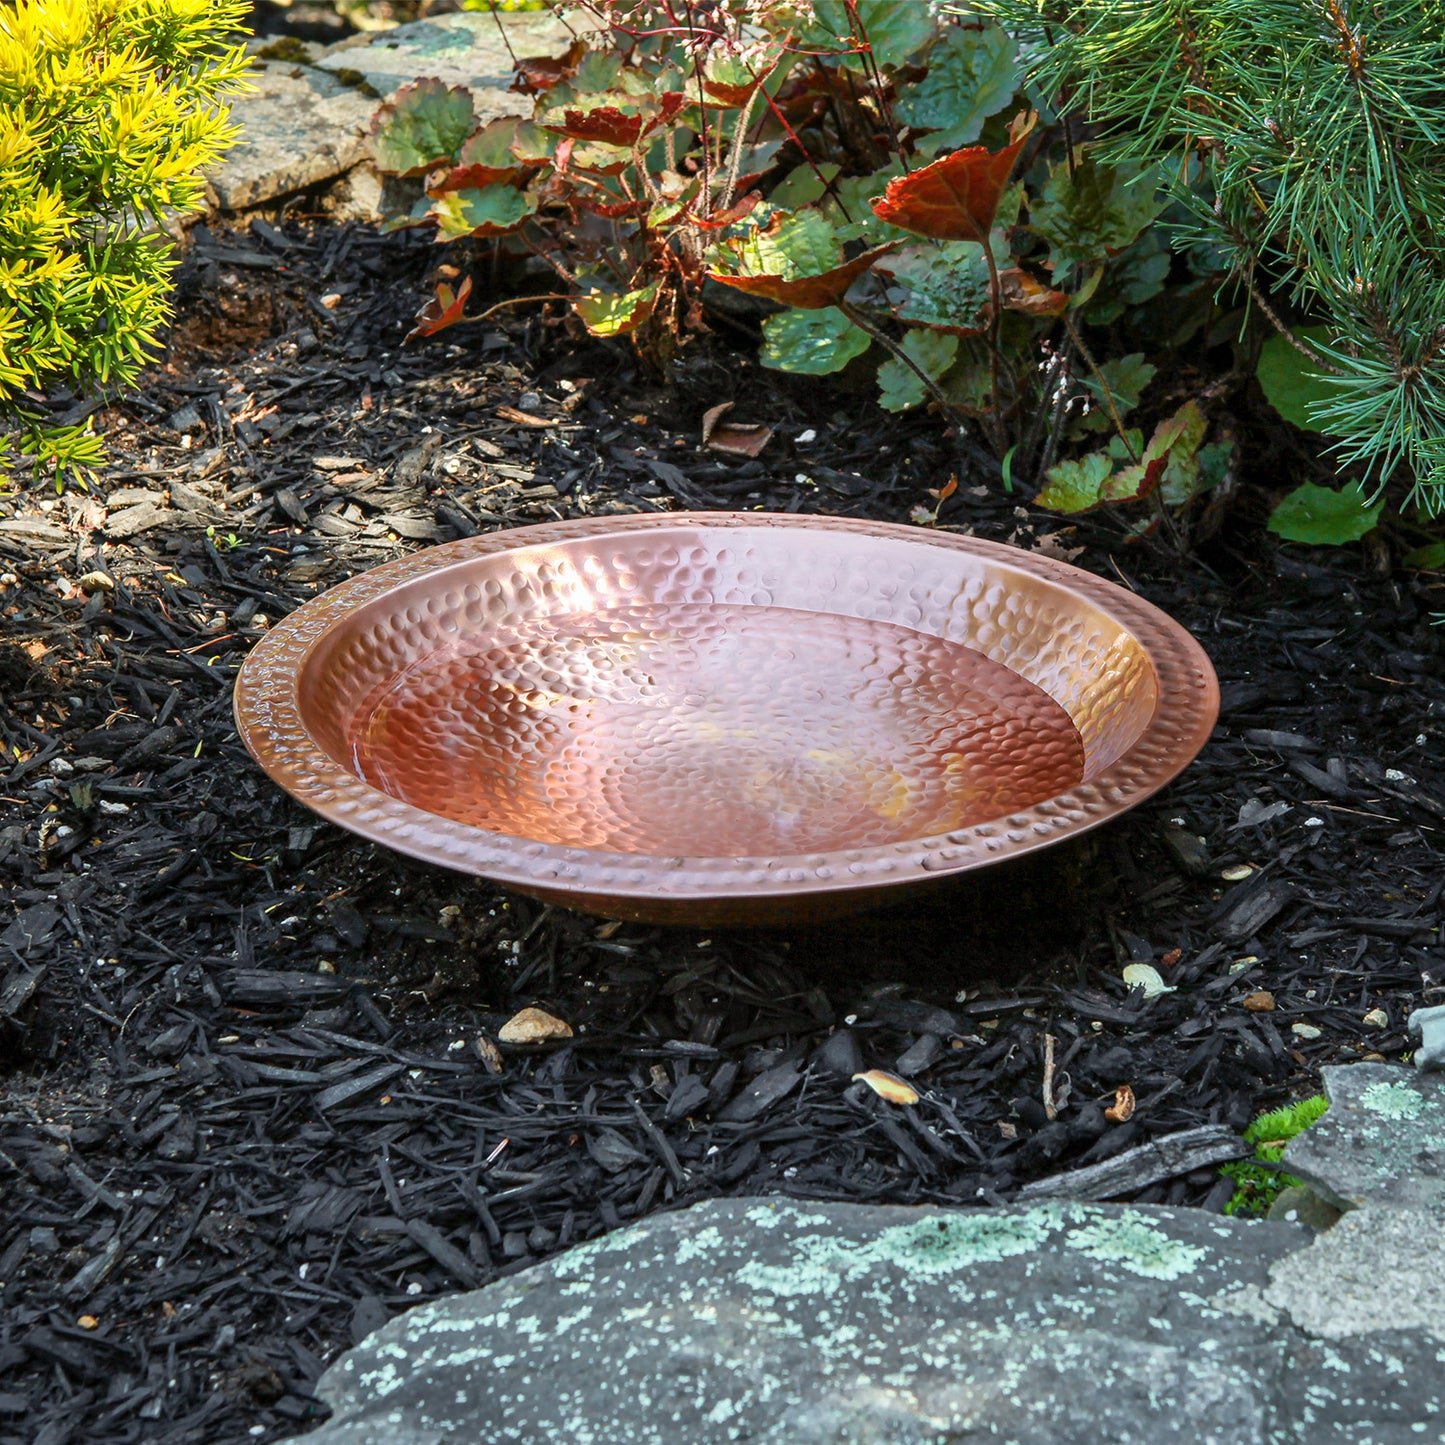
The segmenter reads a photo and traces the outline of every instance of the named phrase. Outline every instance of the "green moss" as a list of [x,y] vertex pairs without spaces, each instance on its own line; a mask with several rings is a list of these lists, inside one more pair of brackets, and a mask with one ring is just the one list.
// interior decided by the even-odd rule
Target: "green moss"
[[1316,1095],[1259,1116],[1244,1133],[1245,1140],[1256,1146],[1254,1158],[1224,1165],[1221,1172],[1236,1183],[1236,1191],[1225,1207],[1225,1214],[1262,1218],[1282,1189],[1299,1185],[1301,1181],[1274,1166],[1282,1157],[1287,1143],[1318,1120],[1327,1110],[1328,1102],[1323,1095]]
[[257,59],[297,64],[306,64],[310,62],[311,57],[309,48],[293,36],[280,36],[258,49],[255,53]]

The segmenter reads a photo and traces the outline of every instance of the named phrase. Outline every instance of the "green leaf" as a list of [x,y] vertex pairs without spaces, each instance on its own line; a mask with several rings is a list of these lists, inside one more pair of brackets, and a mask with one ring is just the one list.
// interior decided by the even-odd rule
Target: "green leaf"
[[1105,384],[1121,419],[1137,406],[1142,393],[1157,372],[1156,368],[1145,361],[1141,352],[1098,365],[1099,377],[1091,373],[1083,378],[1085,388],[1094,396],[1099,405],[1084,419],[1082,426],[1086,431],[1112,430],[1113,422],[1105,398]]
[[[928,56],[928,73],[922,81],[902,88],[896,111],[900,121],[916,129],[934,132],[916,142],[916,149],[925,156],[971,144],[979,138],[986,120],[1009,105],[1019,84],[1013,41],[1000,29],[992,26],[977,28],[954,25]],[[898,10],[914,8],[893,0]]]
[[1036,505],[1066,514],[1085,511],[1099,504],[1105,487],[1113,473],[1113,461],[1106,452],[1096,452],[1082,458],[1058,463],[1046,473],[1046,485],[1034,499]]
[[762,325],[764,340],[759,359],[765,367],[799,374],[822,375],[840,371],[853,359],[868,349],[872,339],[836,307],[805,311],[792,308],[765,319]]
[[443,194],[434,201],[428,214],[438,222],[438,240],[449,241],[468,236],[493,236],[512,230],[537,209],[535,199],[511,185],[495,184],[479,189],[464,189]]
[[423,79],[401,87],[394,100],[380,107],[373,122],[373,154],[380,170],[402,176],[418,175],[440,162],[452,159],[474,129],[476,121],[471,91],[459,86],[449,87],[437,79]]
[[1363,487],[1357,481],[1337,491],[1310,483],[1303,484],[1287,495],[1274,510],[1267,524],[1268,529],[1285,540],[1313,545],[1339,545],[1358,540],[1376,527],[1384,506],[1383,499],[1371,504]]
[[1402,557],[1401,561],[1404,566],[1423,571],[1437,571],[1445,569],[1445,542],[1437,542],[1411,550]]
[[[926,330],[910,330],[902,340],[901,349],[935,382],[952,367],[958,353],[959,337],[948,333]],[[922,380],[913,369],[893,356],[879,368],[880,403],[884,409],[895,412],[903,411],[921,404],[929,394]]]
[[796,167],[768,192],[768,202],[771,206],[788,211],[797,211],[822,199],[829,183],[837,177],[840,167],[836,163],[824,162],[816,166],[802,164]]
[[838,238],[831,224],[820,211],[812,208],[789,215],[775,210],[766,225],[747,234],[736,247],[742,275],[776,275],[788,279],[821,274],[838,265],[842,254]]
[[[1280,334],[1270,336],[1261,349],[1256,374],[1267,399],[1287,422],[1307,430],[1319,430],[1310,413],[1311,406],[1338,398],[1338,392],[1330,385],[1319,366],[1314,365]],[[1299,329],[1295,334],[1307,342],[1329,343],[1330,329],[1322,326]]]
[[652,313],[659,287],[657,282],[649,286],[625,293],[595,292],[574,298],[573,308],[591,334],[599,336],[616,336],[628,334],[644,323]]
[[[1162,423],[1155,435],[1159,439],[1172,424],[1173,433],[1168,439],[1167,450],[1168,462],[1160,486],[1164,502],[1174,506],[1181,505],[1213,483],[1207,479],[1201,481],[1201,474],[1206,460],[1202,444],[1207,431],[1207,421],[1195,402],[1185,403],[1168,422]],[[1223,444],[1223,455],[1217,463],[1220,474],[1229,452],[1229,444]]]
[[1172,256],[1157,234],[1157,227],[1150,227],[1132,245],[1106,265],[1097,293],[1083,314],[1090,325],[1106,326],[1122,315],[1127,308],[1141,306],[1162,292],[1172,264]]
[[1085,155],[1071,174],[1067,161],[1056,165],[1031,211],[1032,228],[1050,244],[1050,266],[1056,273],[1068,265],[1094,266],[1131,245],[1162,210],[1165,202],[1157,196],[1154,172],[1137,165],[1108,166]]
[[582,58],[575,72],[570,78],[570,89],[578,95],[610,91],[617,85],[622,71],[622,57],[619,50],[605,48],[589,50]]
[[[931,40],[938,30],[930,5],[913,0],[855,0],[858,19],[876,60],[880,65],[899,66]],[[856,43],[845,0],[813,0],[813,23],[805,34],[806,38],[824,44],[835,42],[848,46]],[[859,57],[847,57],[855,64],[861,63]]]
[[921,241],[914,237],[912,244],[879,266],[894,281],[887,294],[900,319],[910,324],[970,331],[983,329],[985,308],[990,300],[990,277],[982,246],[972,241],[941,242]]

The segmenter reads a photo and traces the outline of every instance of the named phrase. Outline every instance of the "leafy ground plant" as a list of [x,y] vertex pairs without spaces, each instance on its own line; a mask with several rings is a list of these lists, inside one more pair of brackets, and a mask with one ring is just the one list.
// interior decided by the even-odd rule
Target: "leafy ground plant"
[[[1023,92],[1014,41],[997,25],[885,0],[722,0],[706,8],[661,0],[619,0],[589,7],[597,24],[559,56],[518,61],[518,85],[535,98],[530,119],[479,124],[466,91],[423,78],[378,112],[373,141],[378,165],[419,190],[415,204],[391,223],[434,227],[439,240],[476,237],[543,257],[580,322],[596,336],[625,336],[659,370],[699,330],[734,328],[739,291],[761,309],[760,358],[764,367],[813,376],[874,364],[882,406],[897,411],[932,405],[956,425],[977,424],[1012,478],[1038,477],[1046,504],[1072,513],[1155,498],[1186,506],[1226,467],[1227,446],[1207,446],[1208,418],[1198,404],[1178,404],[1146,437],[1128,423],[1156,369],[1129,343],[1140,333],[1183,346],[1207,325],[1217,275],[1206,252],[1180,264],[1180,281],[1165,305],[1171,257],[1154,230],[1168,199],[1146,167],[1105,160],[1058,124],[1040,118]],[[429,304],[414,335],[474,318],[454,291]],[[1061,446],[1098,448],[1079,463],[1059,463]]]
[[1289,510],[1273,529],[1294,541],[1350,540],[1387,482],[1428,517],[1445,513],[1445,183],[1437,158],[1445,124],[1445,3],[1382,7],[1359,0],[1276,0],[1243,6],[1232,0],[1164,0],[1147,4],[1094,0],[980,0],[972,9],[1007,27],[1022,43],[1032,81],[1087,119],[1097,139],[1093,152],[1116,166],[1153,168],[1183,218],[1176,237],[1182,248],[1206,248],[1279,334],[1260,354],[1259,378],[1268,397],[1291,421],[1333,437],[1340,461],[1366,486],[1343,492],[1332,511],[1338,525],[1294,531]]
[[1302,1182],[1276,1167],[1288,1142],[1316,1122],[1327,1111],[1328,1103],[1324,1095],[1316,1095],[1259,1116],[1246,1130],[1243,1138],[1255,1146],[1254,1158],[1224,1165],[1221,1172],[1236,1183],[1236,1191],[1224,1208],[1229,1215],[1264,1216],[1280,1192]]
[[14,463],[16,453],[79,471],[101,460],[101,440],[82,426],[54,426],[44,405],[46,391],[63,385],[75,392],[131,383],[152,352],[159,328],[170,318],[171,247],[160,230],[167,214],[198,210],[205,196],[201,168],[217,159],[239,134],[228,122],[222,98],[242,88],[247,62],[243,46],[232,44],[250,7],[235,0],[23,0],[0,9],[0,307],[0,470]]

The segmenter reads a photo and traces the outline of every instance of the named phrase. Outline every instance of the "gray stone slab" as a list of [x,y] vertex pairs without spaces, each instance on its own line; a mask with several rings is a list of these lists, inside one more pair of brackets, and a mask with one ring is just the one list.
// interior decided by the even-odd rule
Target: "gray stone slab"
[[223,211],[239,211],[341,176],[364,159],[371,119],[380,101],[325,70],[309,66],[269,61],[258,63],[252,78],[255,89],[232,104],[232,119],[243,127],[243,138],[207,176],[215,205]]
[[307,1445],[439,1445],[481,1440],[526,1445],[723,1445],[937,1445],[979,1439],[1025,1445],[1303,1445],[1395,1445],[1438,1438],[1444,1350],[1420,1332],[1355,1333],[1342,1342],[1312,1337],[1266,1298],[1272,1267],[1314,1238],[1299,1226],[1212,1216],[1199,1211],[1062,1202],[978,1211],[803,1204],[777,1199],[717,1201],[650,1218],[473,1293],[433,1302],[394,1320],[329,1369],[317,1390],[336,1412]]
[[573,37],[567,27],[551,12],[521,12],[507,15],[462,12],[425,19],[382,32],[359,35],[324,49],[315,64],[332,72],[354,72],[386,99],[407,82],[424,77],[435,77],[450,85],[466,85],[473,91],[478,117],[484,120],[507,115],[531,115],[532,98],[510,91],[514,68],[513,56],[548,55],[563,53]]
[[1300,1329],[1317,1338],[1337,1341],[1394,1330],[1422,1332],[1445,1345],[1445,1296],[1439,1275],[1440,1262],[1445,1260],[1445,1220],[1423,1210],[1368,1208],[1347,1212],[1335,1226],[1317,1235],[1311,1246],[1274,1263],[1264,1298]]
[[1322,1068],[1321,1073],[1330,1109],[1317,1123],[1289,1143],[1284,1154],[1283,1166],[1336,1206],[1345,1210],[1364,1206],[1445,1211],[1445,1075],[1380,1064],[1362,1063]]

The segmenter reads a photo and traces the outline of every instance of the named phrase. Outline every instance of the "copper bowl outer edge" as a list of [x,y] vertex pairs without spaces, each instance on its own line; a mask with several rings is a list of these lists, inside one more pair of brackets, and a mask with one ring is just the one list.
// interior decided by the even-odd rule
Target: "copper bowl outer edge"
[[[341,582],[273,626],[244,660],[232,699],[237,728],[251,755],[281,788],[328,821],[415,859],[486,878],[557,905],[614,918],[692,925],[772,925],[845,916],[904,896],[937,880],[1026,855],[1104,824],[1162,789],[1194,758],[1214,728],[1220,703],[1217,679],[1205,650],[1178,622],[1126,589],[1066,563],[1010,546],[916,527],[813,515],[704,512],[614,515],[502,530],[428,548]],[[641,533],[796,529],[836,534],[864,569],[871,539],[885,538],[922,548],[961,552],[1034,580],[1052,594],[1104,613],[1141,646],[1158,684],[1153,714],[1131,744],[1099,772],[1068,791],[1003,818],[943,835],[860,849],[763,858],[654,857],[556,845],[490,832],[426,812],[370,786],[330,756],[304,722],[300,690],[309,655],[349,614],[397,589],[445,574],[460,565],[526,548],[592,541],[599,546]]]

